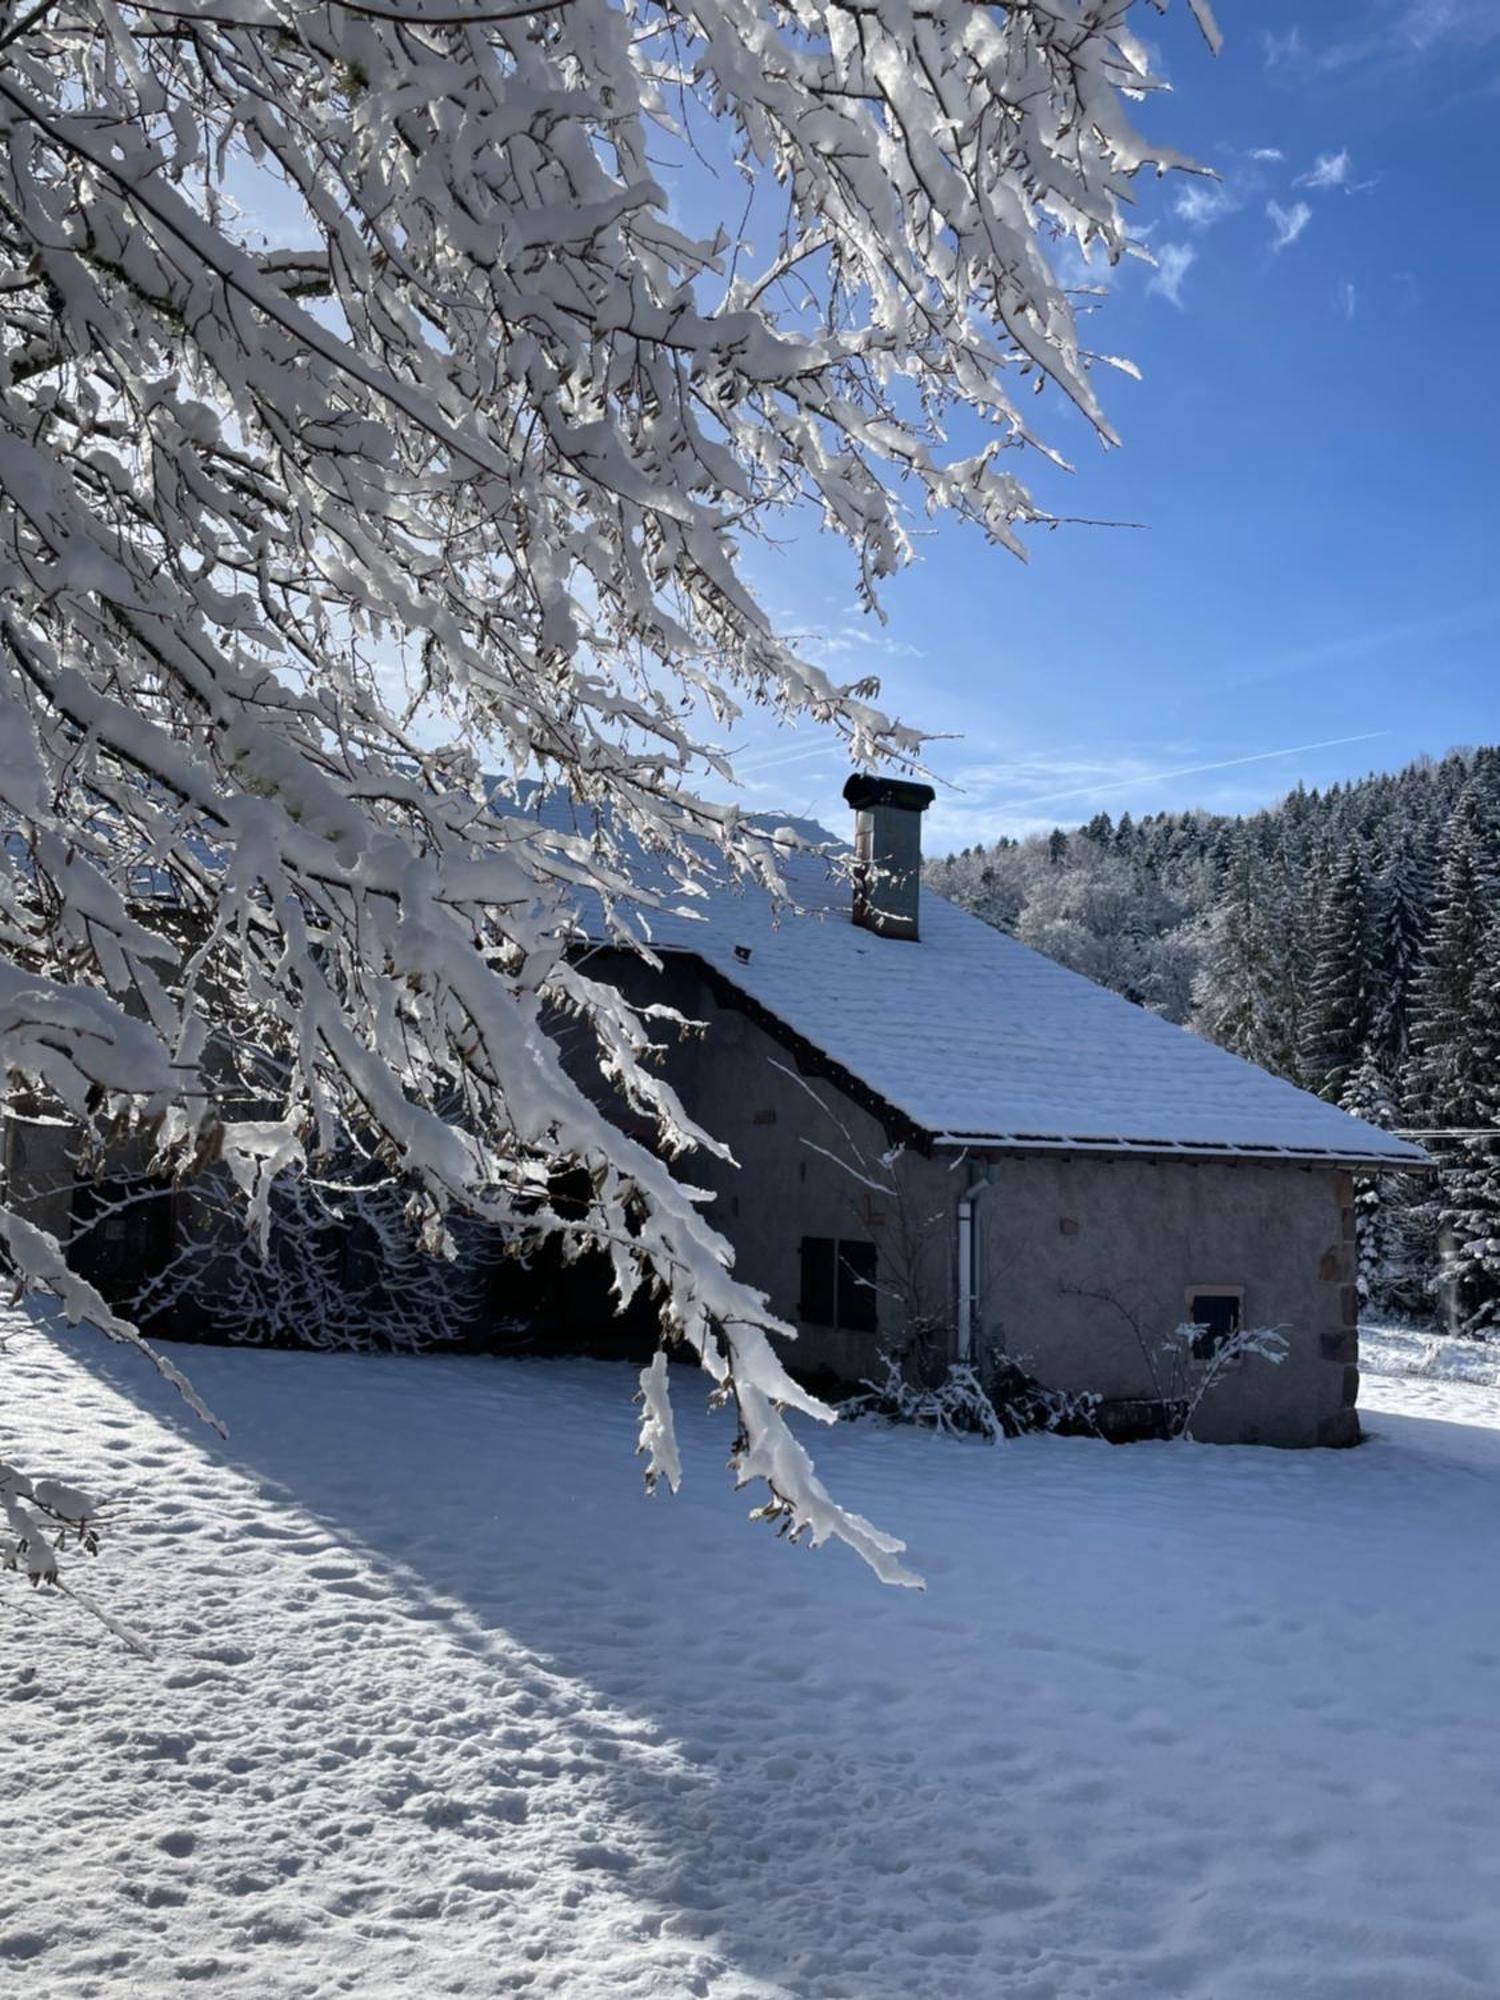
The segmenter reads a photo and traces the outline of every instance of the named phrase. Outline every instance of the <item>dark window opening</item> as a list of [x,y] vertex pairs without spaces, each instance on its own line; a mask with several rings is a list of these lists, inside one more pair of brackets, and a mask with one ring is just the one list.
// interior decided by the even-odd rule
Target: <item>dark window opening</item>
[[873,1244],[858,1242],[840,1242],[839,1247],[837,1300],[837,1326],[853,1331],[874,1333],[877,1329],[876,1250]]
[[833,1325],[835,1318],[835,1270],[836,1244],[833,1239],[804,1237],[801,1246],[801,1287],[799,1317],[814,1324]]
[[1201,1360],[1211,1359],[1240,1327],[1243,1296],[1242,1289],[1222,1287],[1189,1291],[1187,1317],[1196,1330],[1191,1344],[1194,1357]]
[[877,1252],[873,1243],[806,1236],[801,1242],[801,1287],[799,1317],[807,1322],[849,1331],[871,1333],[877,1331]]

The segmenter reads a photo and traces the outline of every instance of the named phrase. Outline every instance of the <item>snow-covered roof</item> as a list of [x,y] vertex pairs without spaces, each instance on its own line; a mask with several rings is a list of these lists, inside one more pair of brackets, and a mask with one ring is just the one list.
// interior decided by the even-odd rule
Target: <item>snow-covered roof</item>
[[[1422,1150],[1218,1048],[1035,952],[936,894],[922,890],[919,942],[879,937],[852,922],[849,885],[820,854],[794,851],[783,858],[782,875],[799,909],[779,911],[765,891],[711,881],[695,915],[653,912],[648,930],[656,950],[692,952],[716,974],[942,1146],[1280,1158],[1358,1165],[1423,1166]],[[792,822],[794,832],[837,849],[835,839],[816,826]]]

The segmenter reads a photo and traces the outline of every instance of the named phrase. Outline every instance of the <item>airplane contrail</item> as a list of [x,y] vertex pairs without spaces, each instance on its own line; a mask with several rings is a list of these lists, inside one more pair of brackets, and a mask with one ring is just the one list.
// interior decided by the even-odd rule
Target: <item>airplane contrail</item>
[[1374,740],[1390,735],[1390,730],[1379,730],[1191,766],[1143,773],[1128,778],[1080,786],[1017,800],[1001,802],[989,810],[1015,810],[1029,806],[1126,789],[1164,780],[1208,773],[1344,745]]
[[752,752],[742,757],[730,756],[736,772],[748,774],[761,772],[817,757],[832,757],[840,754],[841,746],[838,742],[831,740],[821,744],[790,744]]

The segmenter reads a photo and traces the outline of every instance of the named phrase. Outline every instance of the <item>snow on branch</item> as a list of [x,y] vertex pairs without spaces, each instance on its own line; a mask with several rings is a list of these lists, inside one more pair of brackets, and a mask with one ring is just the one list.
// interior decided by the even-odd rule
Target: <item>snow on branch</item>
[[[7,1111],[35,1101],[175,1176],[221,1160],[264,1229],[275,1175],[318,1166],[349,1129],[371,1133],[434,1249],[460,1214],[519,1248],[552,1231],[607,1258],[622,1303],[643,1287],[741,1413],[737,1476],[768,1482],[773,1517],[792,1534],[842,1538],[891,1578],[897,1546],[828,1498],[782,1413],[827,1414],[777,1360],[779,1324],[667,1162],[708,1143],[651,1065],[650,1021],[580,962],[579,898],[597,895],[622,944],[640,945],[633,853],[678,897],[707,866],[774,882],[776,847],[703,789],[731,769],[715,738],[749,704],[823,724],[860,764],[918,759],[921,735],[883,713],[867,678],[842,686],[783,639],[744,576],[744,547],[787,507],[807,507],[847,548],[864,603],[909,557],[912,507],[956,515],[1011,550],[1044,514],[1013,467],[1044,444],[1020,394],[1048,381],[1111,436],[1052,252],[1069,241],[1112,261],[1126,253],[1132,177],[1185,162],[1137,132],[1126,107],[1155,86],[1124,6],[885,0],[629,0],[385,7],[376,0],[205,0],[201,6],[58,0],[13,15],[0,73],[0,1055]],[[652,167],[687,103],[777,216],[766,247],[688,233]],[[15,1208],[5,1234],[20,1279],[131,1338]],[[650,1148],[624,1135],[561,1053],[559,1022],[590,1035],[600,1080],[656,1132]],[[664,1376],[647,1379],[644,1438],[653,1472],[676,1477]],[[532,779],[572,794],[578,831],[549,832],[524,800]],[[559,1170],[581,1170],[589,1197],[564,1218],[547,1191]]]

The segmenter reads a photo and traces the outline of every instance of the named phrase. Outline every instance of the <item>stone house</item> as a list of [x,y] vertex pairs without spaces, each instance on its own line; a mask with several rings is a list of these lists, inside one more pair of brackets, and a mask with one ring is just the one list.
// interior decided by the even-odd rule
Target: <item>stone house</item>
[[1009,1358],[1048,1388],[1096,1393],[1126,1413],[1160,1405],[1178,1326],[1197,1325],[1199,1361],[1234,1327],[1278,1328],[1288,1345],[1280,1365],[1251,1356],[1225,1372],[1197,1412],[1195,1436],[1284,1446],[1345,1445],[1358,1441],[1354,1176],[1427,1167],[1421,1150],[1144,1011],[920,888],[920,829],[930,787],[859,775],[845,789],[855,813],[854,880],[818,853],[790,851],[782,870],[798,913],[780,912],[761,891],[715,888],[696,917],[655,915],[650,931],[659,973],[624,951],[591,958],[635,998],[665,1001],[705,1029],[667,1049],[664,1066],[690,1113],[732,1149],[735,1164],[691,1158],[683,1171],[714,1194],[711,1218],[736,1248],[737,1268],[800,1333],[788,1362],[811,1379],[849,1385],[870,1374],[881,1348],[919,1347],[924,1365]]
[[[1426,1169],[1422,1152],[1111,994],[920,887],[921,819],[934,794],[926,785],[857,775],[844,793],[855,811],[854,870],[834,865],[832,836],[803,824],[781,858],[791,908],[760,891],[712,884],[690,914],[654,911],[648,928],[658,966],[597,936],[588,963],[637,1000],[664,1002],[701,1029],[666,1043],[661,1062],[691,1116],[731,1148],[733,1163],[692,1155],[680,1171],[713,1195],[710,1218],[735,1248],[737,1269],[799,1333],[788,1364],[821,1387],[853,1386],[872,1373],[884,1348],[933,1373],[952,1360],[1013,1364],[1047,1389],[1101,1396],[1117,1435],[1150,1433],[1153,1411],[1183,1387],[1180,1325],[1196,1325],[1199,1362],[1235,1327],[1278,1328],[1288,1345],[1279,1366],[1253,1356],[1225,1371],[1196,1413],[1195,1436],[1222,1441],[1339,1446],[1358,1441],[1354,1175]],[[60,1120],[7,1126],[3,1172],[34,1218],[66,1240],[89,1212],[89,1274],[106,1287],[164,1263],[191,1224],[189,1190],[108,1213],[114,1190],[75,1189],[66,1126]],[[512,1267],[487,1312],[494,1324],[519,1307],[556,1331],[549,1344],[618,1352],[655,1335],[645,1324],[610,1333],[603,1289],[530,1269],[518,1280]],[[572,825],[572,804],[555,794],[529,803],[549,824]]]

